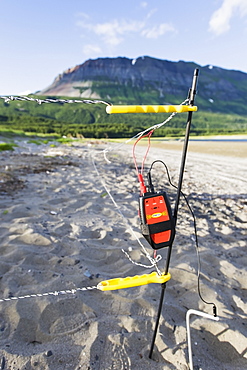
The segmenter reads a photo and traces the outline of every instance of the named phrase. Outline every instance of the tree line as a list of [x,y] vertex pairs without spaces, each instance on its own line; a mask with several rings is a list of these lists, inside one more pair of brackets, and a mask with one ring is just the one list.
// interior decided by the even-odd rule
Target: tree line
[[[116,114],[108,115],[105,111],[105,106],[99,105],[67,104],[46,104],[38,105],[37,103],[22,101],[15,101],[8,103],[0,101],[0,129],[17,130],[21,130],[25,132],[29,132],[47,134],[57,134],[61,136],[65,136],[70,135],[75,136],[79,135],[86,138],[126,138],[131,137],[138,132],[158,123],[162,122],[168,118],[170,114]],[[191,130],[191,135],[207,135],[228,134],[247,133],[247,117],[234,114],[227,114],[207,112],[199,112],[194,113]],[[187,118],[187,113],[178,114],[164,126],[154,133],[155,136],[166,136],[179,137],[184,135]]]

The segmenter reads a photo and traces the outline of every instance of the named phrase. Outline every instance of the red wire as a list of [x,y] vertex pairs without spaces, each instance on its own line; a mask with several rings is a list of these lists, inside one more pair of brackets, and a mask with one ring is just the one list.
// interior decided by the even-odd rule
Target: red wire
[[148,134],[147,137],[148,135],[148,146],[144,157],[142,162],[141,173],[143,176],[144,166],[145,162],[150,149],[151,143],[151,137],[154,131],[155,130],[151,130]]
[[135,149],[138,142],[143,138],[148,137],[148,146],[142,162],[141,173],[142,175],[143,173],[145,160],[146,160],[150,147],[150,140],[152,135],[154,131],[155,130],[151,130],[150,132],[143,136],[140,136],[136,141],[133,146],[133,158],[137,174],[138,176],[139,172],[137,164],[137,162],[135,154]]
[[[150,147],[151,136],[152,136],[154,130],[151,130],[149,133],[143,136],[140,136],[136,141],[133,146],[133,157],[136,170],[138,179],[140,186],[140,194],[143,195],[147,191],[146,187],[144,183],[143,174],[145,161],[147,157]],[[145,155],[144,155],[141,168],[141,172],[139,172],[137,164],[137,162],[135,154],[135,149],[138,142],[144,137],[148,137],[148,146]]]

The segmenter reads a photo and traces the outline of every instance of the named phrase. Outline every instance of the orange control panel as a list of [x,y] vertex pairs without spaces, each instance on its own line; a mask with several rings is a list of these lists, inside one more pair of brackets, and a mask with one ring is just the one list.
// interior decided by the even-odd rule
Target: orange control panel
[[140,197],[140,210],[141,226],[142,232],[144,236],[148,241],[154,249],[158,249],[167,246],[171,245],[175,233],[175,229],[170,204],[166,193],[157,193],[153,194],[147,193]]

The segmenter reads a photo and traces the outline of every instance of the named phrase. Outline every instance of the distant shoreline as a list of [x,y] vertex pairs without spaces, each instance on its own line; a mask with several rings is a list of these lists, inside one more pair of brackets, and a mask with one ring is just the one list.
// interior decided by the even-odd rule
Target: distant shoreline
[[[216,142],[221,141],[221,142],[228,141],[244,142],[247,141],[247,133],[246,135],[242,134],[236,135],[237,134],[229,135],[231,134],[227,135],[212,135],[206,136],[208,135],[202,136],[197,136],[191,135],[189,140],[192,141],[218,141]],[[180,141],[184,139],[182,137],[178,138],[170,137],[154,137],[153,140],[175,141]]]
[[[230,157],[247,158],[247,135],[218,135],[216,136],[200,136],[196,137],[194,136],[190,137],[188,149],[189,152],[202,153],[207,154],[225,156]],[[181,151],[183,147],[183,138],[163,137],[153,137],[151,141],[151,146],[162,149],[169,150]],[[118,142],[125,143],[130,139],[100,139],[86,138],[84,139],[79,139],[79,141],[90,142],[108,142]],[[10,142],[8,141],[19,143],[17,142],[21,140],[31,138],[28,136],[25,138],[14,135],[10,137],[12,138],[5,137],[0,134],[0,142]],[[147,146],[147,138],[142,138],[144,139],[138,142],[138,146]],[[130,143],[132,145],[135,139],[134,138]],[[39,135],[35,135],[38,139]],[[42,140],[46,139],[42,136]]]
[[[230,157],[247,158],[247,135],[220,135],[218,136],[212,136],[208,137],[206,136],[190,137],[189,141],[188,150],[189,152],[202,153],[207,154],[225,156]],[[169,150],[182,151],[183,145],[183,138],[173,138],[169,137],[161,138],[154,137],[151,142],[151,146],[162,149]],[[147,139],[143,139],[137,144],[143,146],[147,145]]]
[[[188,152],[192,152],[223,156],[244,158],[247,157],[247,141],[240,141],[232,140],[234,141],[218,140],[220,141],[214,140],[190,140],[188,147]],[[182,150],[183,145],[183,141],[159,141],[161,142],[153,141],[152,145],[157,147],[161,147],[165,149],[172,150]]]

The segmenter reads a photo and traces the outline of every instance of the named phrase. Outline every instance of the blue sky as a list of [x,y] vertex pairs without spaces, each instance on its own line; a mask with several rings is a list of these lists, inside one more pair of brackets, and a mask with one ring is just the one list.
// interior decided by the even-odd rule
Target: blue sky
[[87,0],[44,0],[40,1],[28,0],[0,0],[0,95],[14,95],[37,91],[50,85],[58,74],[69,68],[82,63],[90,58],[123,56],[131,58],[146,55],[157,58],[175,61],[183,60],[195,62],[203,66],[208,64],[228,69],[240,70],[247,73],[247,0],[150,0],[144,1],[140,0]]

